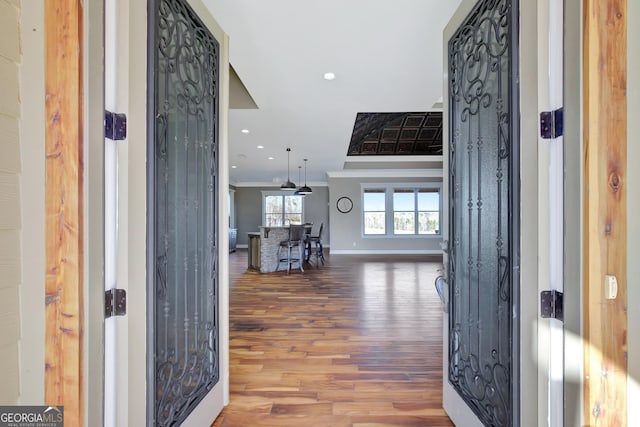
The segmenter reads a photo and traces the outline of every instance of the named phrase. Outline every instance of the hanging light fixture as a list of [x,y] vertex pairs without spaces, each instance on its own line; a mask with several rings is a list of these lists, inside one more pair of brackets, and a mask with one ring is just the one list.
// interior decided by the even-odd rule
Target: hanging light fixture
[[305,195],[313,193],[312,192],[312,190],[309,186],[308,188],[306,179],[307,171],[307,163],[308,159],[305,158],[304,160],[305,164],[305,182],[304,186],[300,187],[298,191],[301,194]]
[[[301,177],[301,170],[302,166],[299,165],[298,168],[298,180],[300,183]],[[297,189],[294,194],[294,195],[298,195],[304,197],[305,195],[301,193],[300,194],[300,189]]]
[[291,150],[292,149],[288,148],[286,149],[287,153],[287,182],[281,185],[281,190],[291,191],[295,191],[296,189],[296,185],[292,182],[291,182],[289,173],[290,171],[290,154]]

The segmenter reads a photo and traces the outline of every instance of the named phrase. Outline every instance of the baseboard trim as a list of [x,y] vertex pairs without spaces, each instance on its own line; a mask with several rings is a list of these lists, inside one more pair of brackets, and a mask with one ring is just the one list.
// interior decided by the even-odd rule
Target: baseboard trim
[[386,250],[331,250],[329,254],[352,254],[356,255],[377,254],[388,254],[386,255],[395,254],[418,255],[443,255],[443,250]]
[[[248,244],[237,244],[236,247],[238,249],[248,249]],[[323,244],[323,248],[325,249],[329,249],[330,247],[330,245]]]

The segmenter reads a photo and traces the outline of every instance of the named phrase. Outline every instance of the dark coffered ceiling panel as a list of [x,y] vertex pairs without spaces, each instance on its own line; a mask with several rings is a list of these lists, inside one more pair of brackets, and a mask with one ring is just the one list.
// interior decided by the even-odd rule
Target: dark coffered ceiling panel
[[442,112],[414,112],[412,113],[358,113],[355,122],[351,140],[348,150],[348,156],[371,155],[442,155]]

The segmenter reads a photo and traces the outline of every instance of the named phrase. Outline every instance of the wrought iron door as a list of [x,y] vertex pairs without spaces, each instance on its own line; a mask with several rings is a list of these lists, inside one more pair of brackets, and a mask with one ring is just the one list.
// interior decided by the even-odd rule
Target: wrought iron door
[[219,380],[218,263],[218,157],[218,116],[219,44],[184,0],[149,0],[149,117],[148,184],[149,211],[148,274],[150,282],[149,347],[148,372],[149,400],[148,421],[150,425],[169,426],[179,425]]
[[517,48],[517,2],[508,0],[481,0],[474,8],[448,43],[450,141],[449,146],[449,214],[450,222],[449,281],[450,285],[449,330],[449,365],[448,380],[486,426],[511,426],[517,418],[518,332],[517,312],[519,209],[519,171],[517,89],[516,78]]

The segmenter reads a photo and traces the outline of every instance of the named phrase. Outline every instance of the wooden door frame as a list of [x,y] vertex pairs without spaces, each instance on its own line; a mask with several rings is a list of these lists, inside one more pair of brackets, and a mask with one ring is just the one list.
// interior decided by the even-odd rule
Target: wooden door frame
[[[583,5],[583,130],[584,134],[583,157],[583,212],[584,342],[584,424],[610,426],[627,425],[627,209],[627,97],[626,93],[627,71],[627,0],[614,0],[607,2],[586,0]],[[604,299],[603,286],[606,274],[617,276],[618,292],[616,299]]]
[[45,209],[46,303],[45,307],[46,325],[44,344],[45,358],[45,403],[65,405],[66,421],[71,425],[82,425],[103,419],[104,287],[104,181],[103,177],[104,113],[104,48],[103,22],[104,2],[82,2],[78,0],[42,2],[46,36],[43,40],[46,55],[44,66],[46,100],[45,153]]
[[84,193],[83,134],[84,130],[83,73],[84,64],[83,39],[83,2],[79,0],[60,0],[53,2],[45,2],[45,148],[46,152],[45,169],[45,250],[46,262],[45,297],[45,404],[50,405],[65,405],[66,422],[70,425],[84,426],[85,401],[83,352],[84,338]]

